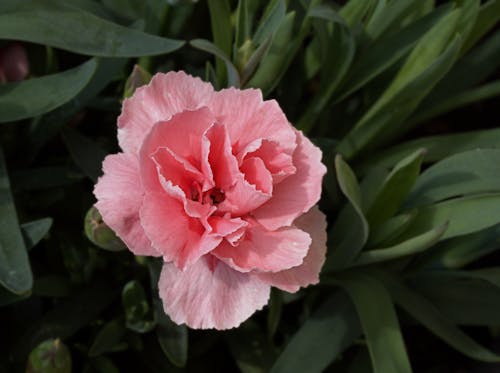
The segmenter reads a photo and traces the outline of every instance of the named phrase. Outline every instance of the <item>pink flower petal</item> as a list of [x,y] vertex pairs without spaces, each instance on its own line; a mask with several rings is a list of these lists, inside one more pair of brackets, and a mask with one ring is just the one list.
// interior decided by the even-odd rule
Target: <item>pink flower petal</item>
[[311,239],[308,233],[296,228],[287,227],[274,231],[268,231],[257,225],[246,229],[245,235],[235,248],[227,242],[223,242],[211,253],[215,256],[237,270],[243,272],[248,272],[253,270],[277,272],[297,266],[301,264],[309,249],[311,243]]
[[256,187],[256,189],[263,193],[271,195],[273,187],[273,180],[271,174],[267,169],[263,161],[259,158],[252,157],[244,160],[240,168],[240,170],[244,175],[245,178],[248,182]]
[[199,219],[193,218],[186,215],[182,201],[173,197],[166,193],[148,193],[144,198],[140,213],[141,222],[147,235],[151,241],[156,250],[162,254],[165,261],[173,261],[175,265],[182,269],[196,262],[200,257],[214,249],[221,242],[222,238],[218,235],[210,235],[202,224]]
[[141,174],[144,187],[148,191],[158,191],[159,187],[158,173],[156,165],[152,158],[159,148],[168,147],[173,154],[191,164],[192,167],[204,173],[206,182],[205,189],[213,186],[211,171],[205,171],[209,169],[208,160],[208,150],[209,144],[204,135],[207,130],[213,125],[215,119],[210,111],[206,108],[201,108],[195,111],[187,111],[174,115],[170,120],[163,122],[158,122],[151,130],[149,134],[145,139],[140,151],[140,160]]
[[108,155],[103,162],[103,167],[104,175],[100,177],[94,189],[94,193],[98,201],[95,205],[101,214],[105,223],[120,237],[132,252],[137,255],[148,255],[157,256],[161,255],[153,248],[140,223],[139,214],[140,207],[143,199],[143,189],[140,182],[138,161],[136,156],[131,154],[118,153],[113,155]]
[[293,161],[292,155],[287,154],[280,148],[278,144],[266,140],[262,140],[260,146],[254,150],[246,154],[245,153],[245,158],[252,157],[258,158],[262,160],[269,171],[272,175],[274,184],[277,184],[290,175],[294,174],[296,171]]
[[256,277],[250,274],[243,274],[236,271],[209,256],[205,256],[189,267],[181,271],[171,264],[165,263],[162,270],[159,282],[160,297],[162,298],[165,311],[173,321],[179,324],[185,323],[189,327],[202,329],[215,328],[220,330],[233,328],[238,326],[255,312],[267,304],[270,293],[270,286],[262,282]]
[[264,273],[258,274],[259,278],[273,286],[292,293],[298,291],[300,287],[305,287],[319,282],[319,274],[325,260],[326,246],[326,241],[327,237],[326,232],[326,219],[324,214],[315,206],[308,212],[297,219],[294,223],[297,227],[309,233],[312,238],[311,246],[302,264],[296,267],[283,271],[275,273]]
[[[118,119],[118,138],[120,146],[125,152],[138,153],[145,138],[155,123],[168,120],[174,115],[186,110],[195,110],[206,105],[206,102],[210,100],[213,90],[211,84],[203,82],[201,79],[193,77],[181,71],[164,74],[160,73],[156,74],[148,85],[137,89],[132,97],[123,102],[122,112]],[[184,134],[189,133],[183,130]]]
[[239,170],[237,161],[232,152],[229,138],[226,129],[222,125],[216,124],[207,131],[206,136],[210,143],[210,150],[208,159],[210,164],[216,186],[220,188],[224,193],[224,200],[218,206],[219,211],[223,213],[229,212],[234,216],[241,216],[261,205],[271,198],[271,194],[260,191],[253,185],[246,181],[243,173]]
[[322,179],[326,172],[326,168],[321,162],[322,153],[320,149],[315,146],[300,132],[296,131],[297,137],[297,147],[293,155],[293,162],[296,169],[296,173],[288,177],[280,183],[275,185],[272,198],[266,203],[253,212],[253,216],[258,220],[258,222],[270,230],[274,230],[280,227],[286,226],[290,226],[297,217],[310,209],[313,205],[317,203],[321,195]]
[[235,154],[239,153],[248,144],[257,139],[263,138],[277,142],[285,151],[292,152],[295,146],[295,136],[292,128],[280,107],[275,100],[263,101],[261,90],[250,89],[240,90],[233,88],[229,88],[214,93],[208,106],[217,117],[217,121],[224,124],[228,131]]

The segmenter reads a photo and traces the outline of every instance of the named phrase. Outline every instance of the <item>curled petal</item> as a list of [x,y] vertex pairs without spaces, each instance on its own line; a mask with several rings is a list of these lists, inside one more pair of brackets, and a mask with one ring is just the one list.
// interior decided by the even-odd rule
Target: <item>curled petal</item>
[[255,275],[239,273],[211,256],[207,255],[192,265],[181,271],[171,264],[165,263],[162,270],[159,282],[160,297],[162,298],[165,311],[173,321],[179,324],[185,324],[192,328],[208,329],[213,328],[221,330],[233,328],[238,326],[255,312],[267,304],[270,292],[270,286],[262,282]]
[[155,249],[163,255],[164,260],[168,262],[173,261],[175,265],[182,269],[197,261],[200,257],[214,249],[222,239],[219,235],[210,235],[202,224],[199,219],[188,216],[185,211],[184,204],[180,200],[165,193],[148,193],[145,197],[140,212],[141,222]]
[[287,227],[274,231],[268,231],[257,225],[246,229],[244,238],[241,239],[238,245],[234,247],[227,242],[223,242],[211,253],[215,256],[237,270],[243,272],[248,272],[253,270],[267,272],[277,272],[297,266],[301,264],[309,249],[311,243],[311,239],[308,233],[296,228]]
[[294,223],[297,227],[309,233],[312,239],[310,248],[302,264],[287,270],[275,273],[262,273],[258,274],[259,278],[263,281],[271,285],[292,293],[298,291],[300,287],[305,287],[319,282],[319,274],[325,260],[326,246],[326,219],[324,214],[315,206],[309,211],[297,219]]
[[122,112],[118,119],[118,138],[120,146],[124,152],[129,152],[137,154],[145,138],[155,123],[168,120],[174,115],[186,110],[192,111],[204,106],[214,92],[212,86],[198,78],[193,77],[183,72],[170,72],[166,74],[159,73],[154,76],[148,85],[138,88],[132,97],[123,101]]
[[95,206],[101,214],[105,223],[119,236],[133,253],[137,255],[148,255],[157,256],[161,255],[151,246],[151,242],[146,235],[139,219],[139,212],[143,197],[144,192],[140,181],[138,161],[136,155],[120,153],[118,154],[108,155],[103,162],[103,167],[104,175],[100,177],[94,189],[94,193],[98,201]]
[[280,183],[274,186],[273,197],[267,202],[252,213],[258,222],[270,230],[274,230],[284,226],[290,226],[296,218],[307,211],[319,201],[321,195],[322,179],[326,172],[326,168],[321,162],[322,153],[320,149],[315,146],[300,132],[296,131],[297,137],[297,147],[293,155],[293,162],[296,169],[296,173],[288,177]]
[[218,122],[224,124],[228,131],[235,154],[237,154],[250,143],[255,140],[265,138],[276,142],[286,151],[291,153],[295,147],[295,136],[293,130],[283,112],[276,101],[272,100],[267,101],[263,101],[261,91],[254,89],[239,90],[234,88],[229,88],[214,93],[207,105],[216,116]]

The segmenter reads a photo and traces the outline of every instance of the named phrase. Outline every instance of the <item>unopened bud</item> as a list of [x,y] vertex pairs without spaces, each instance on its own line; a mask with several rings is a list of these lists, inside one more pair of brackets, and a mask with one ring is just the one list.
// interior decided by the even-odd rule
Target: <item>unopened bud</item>
[[119,251],[123,250],[127,247],[104,222],[100,213],[93,205],[88,211],[85,218],[85,232],[88,239],[100,248],[111,251]]

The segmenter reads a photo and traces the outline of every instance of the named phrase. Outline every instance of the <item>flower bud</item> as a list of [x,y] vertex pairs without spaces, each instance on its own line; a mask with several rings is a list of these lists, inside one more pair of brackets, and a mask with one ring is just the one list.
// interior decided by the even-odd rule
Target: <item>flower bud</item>
[[70,373],[72,364],[69,349],[58,339],[47,340],[41,343],[34,349],[32,351],[29,356],[26,371],[28,373]]
[[124,99],[132,96],[136,89],[143,85],[148,84],[151,79],[151,74],[145,70],[140,66],[136,64],[133,69],[132,72],[127,79],[125,84],[124,91]]
[[11,43],[0,49],[0,82],[11,82],[20,81],[26,78],[29,73],[29,62],[25,48],[19,43]]
[[85,233],[89,240],[97,246],[103,249],[111,251],[119,251],[123,250],[127,247],[104,222],[98,210],[93,206],[88,211],[85,218]]

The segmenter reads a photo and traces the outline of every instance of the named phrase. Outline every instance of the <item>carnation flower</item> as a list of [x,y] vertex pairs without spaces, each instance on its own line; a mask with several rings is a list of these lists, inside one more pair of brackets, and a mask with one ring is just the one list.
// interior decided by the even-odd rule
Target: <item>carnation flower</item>
[[271,286],[293,293],[301,287],[316,283],[325,258],[326,242],[326,218],[315,205],[320,197],[322,179],[327,169],[321,162],[321,151],[291,125],[275,100],[264,101],[259,90],[230,88],[216,92],[210,84],[181,72],[155,75],[149,84],[136,90],[132,97],[124,101],[122,112],[118,120],[118,141],[123,152],[107,156],[103,164],[104,173],[95,187],[96,205],[104,220],[136,255],[159,256],[164,262],[159,282],[159,290],[165,311],[174,322],[196,328],[234,328],[268,303]]

